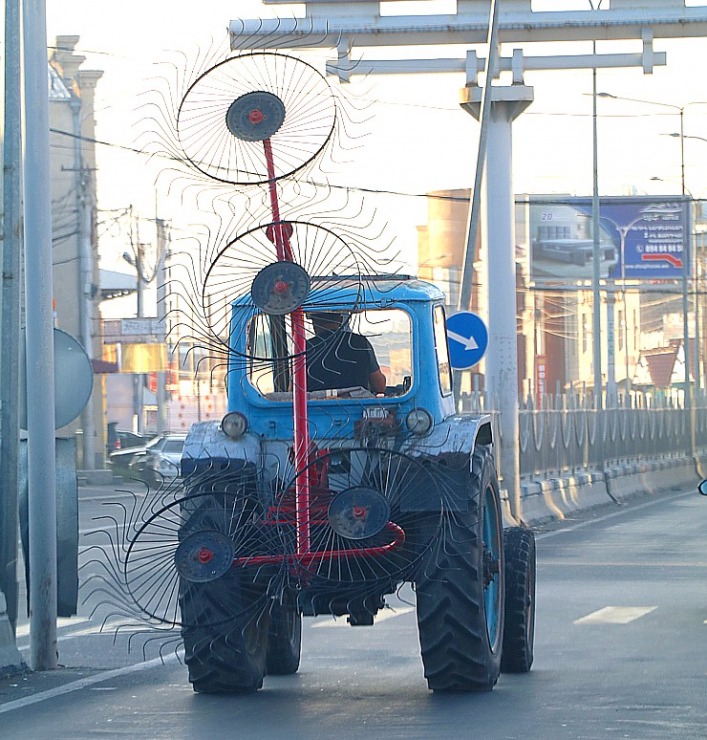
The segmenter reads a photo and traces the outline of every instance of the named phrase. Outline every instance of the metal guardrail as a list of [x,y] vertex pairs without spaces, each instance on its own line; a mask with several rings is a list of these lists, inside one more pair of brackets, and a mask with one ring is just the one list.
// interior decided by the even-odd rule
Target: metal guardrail
[[[653,398],[639,394],[621,397],[614,408],[596,409],[591,398],[575,393],[546,396],[542,408],[535,408],[531,399],[519,404],[520,478],[535,479],[569,475],[590,469],[603,470],[615,464],[657,457],[691,456],[695,445],[703,446],[707,429],[707,400],[702,393],[693,401],[692,410],[683,407],[678,398],[665,397]],[[481,391],[461,395],[461,409],[466,412],[485,412],[495,419],[494,407]],[[495,434],[500,435],[499,425],[495,424]],[[694,439],[690,423],[690,415],[693,419]]]

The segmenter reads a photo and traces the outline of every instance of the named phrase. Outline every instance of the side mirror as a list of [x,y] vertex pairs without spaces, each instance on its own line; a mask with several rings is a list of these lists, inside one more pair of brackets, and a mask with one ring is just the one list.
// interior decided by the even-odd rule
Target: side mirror
[[699,483],[698,487],[698,491],[701,495],[706,496],[707,496],[707,480],[704,480]]

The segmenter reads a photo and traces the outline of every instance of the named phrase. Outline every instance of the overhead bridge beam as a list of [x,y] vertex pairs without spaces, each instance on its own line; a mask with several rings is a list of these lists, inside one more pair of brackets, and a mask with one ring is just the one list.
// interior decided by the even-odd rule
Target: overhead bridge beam
[[[420,46],[458,44],[485,44],[488,25],[488,2],[478,4],[479,12],[420,16],[381,16],[377,14],[378,3],[353,2],[316,4],[310,0],[306,5],[307,13],[305,17],[230,21],[229,27],[232,49],[260,48],[270,40],[285,40],[286,46],[306,48],[335,48],[345,36],[355,47],[406,46]],[[507,10],[504,2],[500,14],[498,36],[500,43],[521,43],[554,41],[613,40],[642,39],[647,30],[656,38],[707,37],[707,5],[689,8],[668,0],[619,3],[613,0],[611,9],[597,11],[539,12]]]
[[[467,84],[478,84],[476,77],[479,72],[485,71],[486,60],[470,51],[466,58],[453,58],[385,60],[362,59],[357,61],[346,58],[327,62],[326,69],[328,74],[337,75],[344,80],[353,75],[386,74],[419,74],[467,72]],[[541,56],[528,56],[520,54],[509,57],[499,57],[498,62],[498,71],[511,71],[522,80],[523,71],[633,67],[642,67],[646,73],[652,72],[653,66],[666,66],[666,52],[653,52],[648,55],[644,53],[626,53]]]

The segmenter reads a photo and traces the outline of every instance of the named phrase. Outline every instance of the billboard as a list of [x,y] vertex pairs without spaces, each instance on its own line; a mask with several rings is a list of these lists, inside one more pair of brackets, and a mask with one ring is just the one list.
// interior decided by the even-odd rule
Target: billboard
[[[599,207],[599,238],[600,278],[637,280],[680,279],[690,275],[690,199],[682,196],[601,197]],[[529,199],[529,247],[531,280],[591,280],[593,276],[593,239],[592,199],[587,197],[554,197],[536,196]]]

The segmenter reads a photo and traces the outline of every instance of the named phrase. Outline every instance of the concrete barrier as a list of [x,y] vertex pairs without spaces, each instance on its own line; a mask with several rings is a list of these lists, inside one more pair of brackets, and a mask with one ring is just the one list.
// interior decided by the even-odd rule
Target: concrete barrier
[[7,613],[6,599],[4,595],[0,590],[0,676],[12,675],[28,669],[16,647],[13,631]]
[[692,484],[696,487],[699,480],[695,460],[690,457],[675,457],[636,463],[626,464],[607,470],[607,489],[611,497],[617,501],[625,501],[638,496],[676,489]]
[[537,526],[552,521],[563,520],[573,512],[586,510],[612,502],[620,503],[642,495],[648,495],[692,485],[696,487],[701,479],[701,471],[707,468],[705,456],[691,457],[679,456],[634,462],[618,462],[601,471],[591,470],[540,480],[522,480],[519,519],[528,526]]

